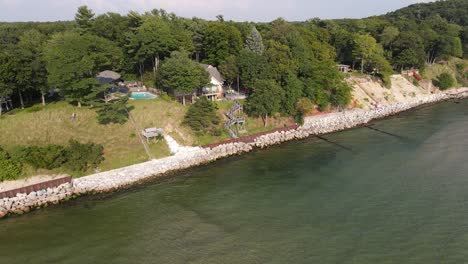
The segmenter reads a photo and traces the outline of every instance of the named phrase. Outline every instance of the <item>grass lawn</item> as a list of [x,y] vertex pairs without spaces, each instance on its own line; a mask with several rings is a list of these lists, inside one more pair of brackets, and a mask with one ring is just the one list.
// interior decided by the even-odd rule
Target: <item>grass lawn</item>
[[[16,146],[45,145],[49,144],[66,145],[70,139],[75,139],[83,143],[90,142],[104,145],[104,155],[105,159],[99,167],[101,171],[109,170],[147,161],[148,159],[137,133],[131,122],[122,124],[101,125],[97,123],[95,110],[87,107],[78,108],[65,102],[54,102],[48,104],[44,107],[40,105],[35,105],[24,110],[16,109],[0,116],[0,146],[10,151]],[[209,135],[197,136],[187,127],[181,124],[188,107],[170,100],[157,99],[153,100],[131,100],[128,104],[134,108],[131,112],[140,129],[152,127],[162,128],[178,142],[184,145],[203,145],[225,140],[231,138],[224,128],[225,117],[224,113],[232,107],[232,102],[227,101],[217,102],[219,115],[222,116],[222,132],[220,136],[213,136]],[[239,133],[240,136],[261,132],[292,123],[290,118],[275,117],[269,118],[269,126],[263,127],[263,121],[259,118],[246,117],[246,130]],[[167,145],[163,140],[158,142],[150,141],[150,148],[154,157],[158,158],[171,155]],[[36,170],[26,167],[24,171],[24,176],[29,176],[41,174],[62,173],[68,173],[74,176],[81,176],[83,175],[57,170],[52,172],[44,170]],[[71,119],[72,113],[76,113],[76,120]],[[91,174],[91,171],[83,174]]]
[[[98,168],[103,171],[130,165],[148,160],[147,156],[135,130],[130,121],[124,124],[101,125],[97,124],[95,110],[86,107],[78,108],[64,102],[55,102],[43,107],[38,105],[22,110],[16,110],[1,116],[0,121],[0,145],[8,151],[16,146],[39,145],[53,144],[66,145],[70,139],[75,139],[81,142],[91,142],[103,144],[105,160]],[[164,127],[171,135],[175,133],[177,140],[185,139],[182,143],[192,143],[193,139],[188,129],[181,126],[176,120],[182,120],[186,108],[177,103],[158,100],[143,100],[133,101],[129,104],[134,107],[132,114],[141,128],[154,127]],[[170,154],[166,141],[150,142],[150,148],[155,158],[167,156]],[[25,169],[25,176],[37,174],[42,172],[29,169]],[[70,117],[74,111],[78,116],[73,122]]]

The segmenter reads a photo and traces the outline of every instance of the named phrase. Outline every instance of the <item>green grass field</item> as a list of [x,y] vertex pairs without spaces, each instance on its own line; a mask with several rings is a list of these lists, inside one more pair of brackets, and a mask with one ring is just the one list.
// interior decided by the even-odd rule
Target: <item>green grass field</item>
[[[71,139],[75,139],[81,142],[91,142],[103,144],[105,160],[100,167],[101,171],[113,169],[141,162],[148,160],[147,156],[137,134],[136,130],[130,122],[120,125],[116,124],[106,125],[97,124],[95,110],[86,107],[78,108],[64,102],[55,102],[43,107],[36,106],[20,111],[16,110],[0,117],[0,146],[8,150],[18,146],[55,144],[64,145]],[[169,123],[173,130],[186,132],[187,129],[181,127],[175,120],[181,120],[185,112],[185,108],[174,102],[168,102],[161,100],[154,100],[146,101],[142,100],[129,102],[134,108],[132,113],[141,128],[153,127],[167,127]],[[155,158],[169,156],[169,149],[164,141],[150,143],[150,148]],[[26,170],[26,174],[30,175],[40,173],[35,171]],[[77,115],[76,120],[71,120],[71,116],[74,111]],[[190,144],[191,139],[190,135],[185,137]]]
[[[70,139],[75,139],[83,143],[90,142],[103,144],[105,161],[98,167],[102,171],[109,170],[147,161],[148,159],[137,133],[131,122],[122,124],[101,125],[97,123],[95,110],[87,107],[78,108],[65,102],[54,102],[48,104],[44,107],[40,105],[35,105],[24,110],[16,109],[0,116],[0,145],[7,150],[11,150],[16,146],[24,146],[54,144],[66,145]],[[133,107],[131,113],[141,129],[152,127],[162,128],[182,145],[203,145],[225,140],[230,138],[228,134],[224,129],[220,136],[213,136],[209,135],[197,136],[187,127],[181,124],[188,107],[171,100],[155,99],[130,101],[129,105]],[[261,119],[247,117],[246,130],[241,132],[240,136],[264,131],[292,123],[291,119],[278,117],[269,119],[269,126],[264,127]],[[164,140],[157,142],[150,142],[150,148],[154,157],[158,158],[170,155],[168,147]],[[30,168],[25,168],[25,177],[39,174],[62,173],[70,173],[66,171],[56,171],[52,172],[41,170],[37,171]],[[219,115],[221,116],[232,106],[232,102],[217,102]],[[71,119],[72,113],[76,113],[76,120]]]

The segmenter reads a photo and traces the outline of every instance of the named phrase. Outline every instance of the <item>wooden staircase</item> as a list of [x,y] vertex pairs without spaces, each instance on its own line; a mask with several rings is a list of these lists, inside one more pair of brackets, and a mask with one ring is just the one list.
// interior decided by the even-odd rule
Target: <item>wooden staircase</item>
[[[232,138],[238,138],[237,134],[239,130],[239,128],[244,126],[245,122],[245,118],[239,117],[236,115],[243,112],[243,107],[238,101],[234,101],[234,105],[233,106],[225,115],[227,116],[228,120],[225,124],[225,127]],[[236,125],[236,131],[232,130],[232,126]]]

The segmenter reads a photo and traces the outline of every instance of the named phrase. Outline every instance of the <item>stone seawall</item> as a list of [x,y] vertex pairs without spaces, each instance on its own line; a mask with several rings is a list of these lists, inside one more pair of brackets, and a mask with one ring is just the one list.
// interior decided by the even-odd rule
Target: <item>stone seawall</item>
[[255,148],[262,148],[292,140],[305,138],[313,135],[317,135],[339,131],[365,124],[372,120],[389,116],[426,104],[438,102],[452,98],[468,98],[468,92],[456,94],[435,94],[404,103],[398,103],[388,106],[368,111],[357,109],[342,112],[310,117],[306,118],[303,126],[293,130],[276,132],[260,136],[250,143],[237,142],[218,146],[212,148],[184,147],[179,150],[172,156],[101,173],[75,179],[69,184],[65,184],[58,187],[28,194],[19,194],[15,197],[0,200],[0,218],[8,214],[21,214],[40,207],[67,199],[74,195],[108,192],[122,188],[155,177],[161,176],[167,173],[207,163],[226,157],[252,151]]

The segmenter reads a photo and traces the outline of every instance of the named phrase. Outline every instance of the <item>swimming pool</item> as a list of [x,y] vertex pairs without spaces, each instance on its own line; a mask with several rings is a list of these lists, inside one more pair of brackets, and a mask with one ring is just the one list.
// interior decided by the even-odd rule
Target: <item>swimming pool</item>
[[148,92],[132,92],[130,98],[135,100],[148,99],[152,99],[156,98],[156,95],[152,94]]

